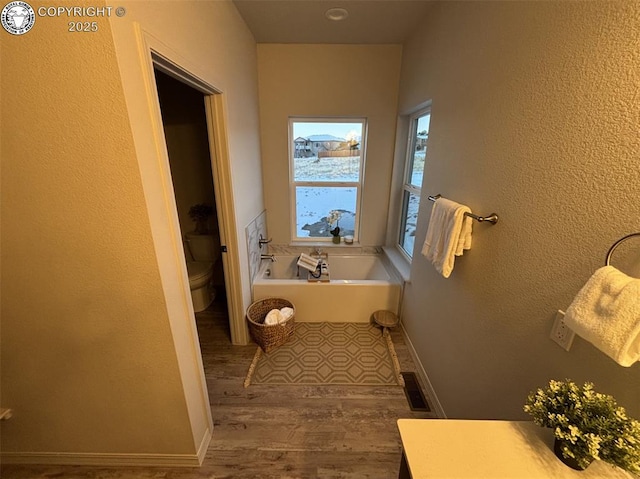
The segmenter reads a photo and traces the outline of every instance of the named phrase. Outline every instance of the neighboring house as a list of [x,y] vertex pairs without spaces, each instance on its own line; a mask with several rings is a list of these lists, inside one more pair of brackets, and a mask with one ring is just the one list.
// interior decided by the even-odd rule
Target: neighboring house
[[307,137],[299,137],[294,140],[295,154],[295,158],[309,157],[318,156],[318,152],[334,151],[348,149],[348,145],[346,139],[324,134],[322,135],[311,135]]
[[294,140],[294,158],[302,158],[312,156],[311,151],[310,142],[307,138],[299,137]]
[[427,143],[428,135],[418,133],[417,135],[416,146],[416,150],[420,151],[424,149],[425,148]]

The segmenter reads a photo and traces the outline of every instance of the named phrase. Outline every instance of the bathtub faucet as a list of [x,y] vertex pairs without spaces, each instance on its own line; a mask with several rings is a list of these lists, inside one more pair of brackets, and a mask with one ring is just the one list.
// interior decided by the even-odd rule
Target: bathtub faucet
[[273,261],[271,262],[276,262],[277,260],[275,256],[275,254],[261,254],[261,260],[263,260],[267,259]]
[[328,254],[319,247],[315,247],[311,254],[311,256],[322,261],[326,263],[328,260]]

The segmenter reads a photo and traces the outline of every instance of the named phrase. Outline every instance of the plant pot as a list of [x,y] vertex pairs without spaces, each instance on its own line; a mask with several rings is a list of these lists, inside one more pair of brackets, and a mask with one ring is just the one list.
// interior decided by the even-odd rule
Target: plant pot
[[590,464],[593,460],[593,458],[590,458],[588,463],[584,466],[580,465],[576,459],[571,457],[565,457],[562,451],[563,450],[563,446],[566,442],[556,438],[554,442],[554,452],[557,457],[566,465],[571,468],[575,470],[581,471],[586,469]]
[[340,244],[341,240],[340,236],[333,236],[332,238],[332,242],[335,244]]

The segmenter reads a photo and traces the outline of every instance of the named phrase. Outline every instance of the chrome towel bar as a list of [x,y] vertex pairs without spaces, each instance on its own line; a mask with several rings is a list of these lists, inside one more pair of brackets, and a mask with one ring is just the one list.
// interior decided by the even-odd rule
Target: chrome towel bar
[[[498,216],[495,212],[487,216],[479,216],[469,212],[466,212],[465,215],[470,217],[480,222],[488,222],[494,224],[498,223]],[[438,194],[434,196],[429,195],[428,198],[429,200],[434,202],[442,196]]]

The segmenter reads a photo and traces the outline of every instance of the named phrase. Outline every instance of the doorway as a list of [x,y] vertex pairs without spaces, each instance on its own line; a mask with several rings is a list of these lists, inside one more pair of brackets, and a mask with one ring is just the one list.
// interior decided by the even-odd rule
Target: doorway
[[176,207],[194,310],[197,314],[210,308],[226,313],[226,292],[219,224],[209,142],[209,137],[205,107],[205,94],[161,71],[154,69],[156,83]]
[[[144,160],[143,176],[149,183],[146,194],[155,214],[150,216],[153,235],[159,258],[163,258],[160,264],[161,276],[169,294],[167,304],[175,328],[181,328],[184,320],[185,307],[189,306],[191,299],[184,296],[180,300],[176,286],[181,290],[181,294],[190,294],[185,265],[185,257],[173,187],[156,80],[156,72],[160,72],[197,92],[203,97],[210,153],[210,165],[212,170],[217,217],[221,248],[230,335],[232,344],[243,345],[249,341],[248,330],[245,323],[239,252],[239,240],[237,230],[228,140],[226,102],[225,94],[197,74],[183,67],[173,51],[146,32],[141,32],[141,46],[148,55],[148,62],[143,62],[143,66],[147,96],[152,112],[151,123],[159,162],[154,164],[153,157]],[[193,339],[197,340],[197,333],[193,327]],[[164,208],[156,209],[159,204],[164,204]],[[176,271],[176,267],[184,273]]]

